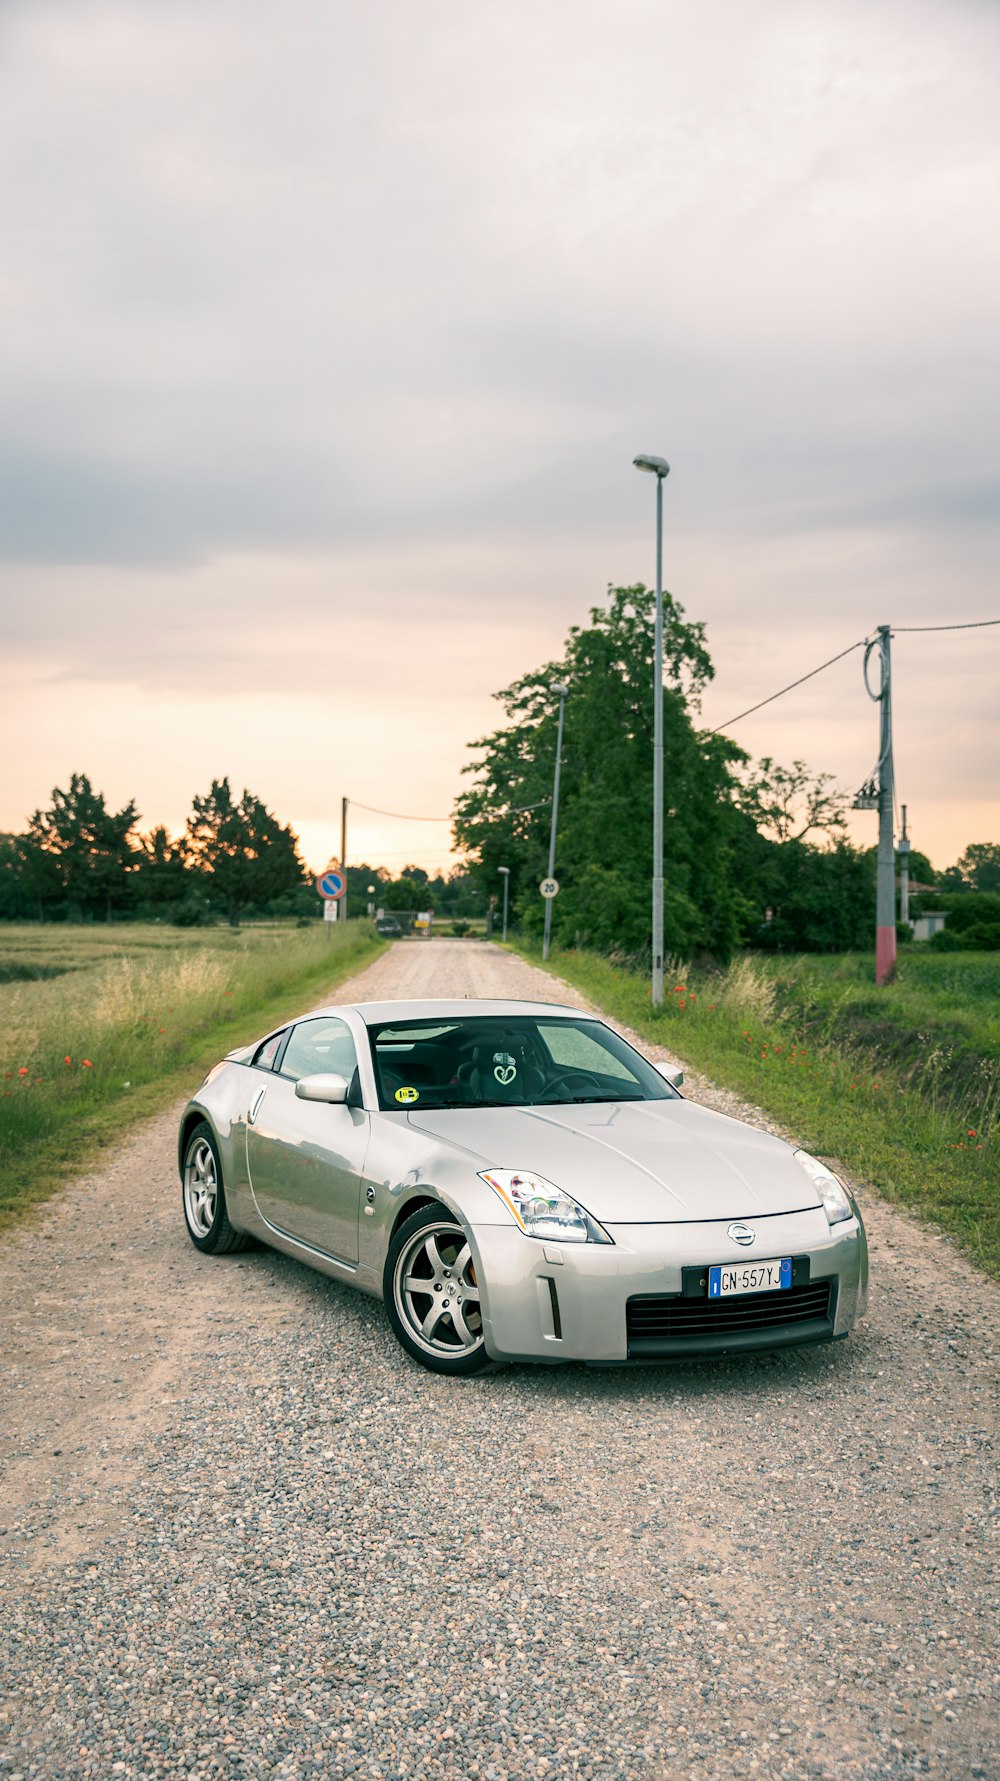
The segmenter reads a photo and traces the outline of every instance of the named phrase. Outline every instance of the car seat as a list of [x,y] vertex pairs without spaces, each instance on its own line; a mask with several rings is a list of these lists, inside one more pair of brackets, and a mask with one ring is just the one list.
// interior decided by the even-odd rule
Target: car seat
[[545,1078],[522,1042],[501,1038],[477,1043],[471,1059],[460,1065],[457,1074],[457,1082],[472,1103],[491,1102],[521,1102],[535,1098],[543,1090]]

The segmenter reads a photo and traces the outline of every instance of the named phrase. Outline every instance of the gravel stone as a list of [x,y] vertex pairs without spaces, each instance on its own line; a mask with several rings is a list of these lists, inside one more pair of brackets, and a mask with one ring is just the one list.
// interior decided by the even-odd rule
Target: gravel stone
[[[266,1249],[215,1260],[198,1255],[184,1236],[175,1160],[176,1109],[150,1122],[6,1241],[0,1259],[2,1526],[0,1530],[0,1776],[6,1781],[58,1778],[422,1778],[747,1781],[932,1776],[944,1781],[1000,1775],[996,1577],[989,1532],[996,1507],[998,1290],[937,1236],[866,1193],[874,1272],[870,1316],[846,1343],[792,1353],[640,1368],[512,1368],[459,1384],[421,1371],[396,1346],[379,1305]],[[344,999],[437,994],[582,999],[523,961],[481,942],[400,942],[339,994]],[[761,1113],[692,1074],[692,1096],[767,1128]]]

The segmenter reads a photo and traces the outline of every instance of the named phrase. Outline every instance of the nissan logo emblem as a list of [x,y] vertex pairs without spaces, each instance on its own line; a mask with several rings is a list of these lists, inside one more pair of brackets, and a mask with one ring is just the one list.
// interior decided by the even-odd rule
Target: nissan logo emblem
[[752,1244],[755,1240],[755,1231],[743,1222],[732,1223],[728,1228],[727,1235],[736,1242],[744,1246]]

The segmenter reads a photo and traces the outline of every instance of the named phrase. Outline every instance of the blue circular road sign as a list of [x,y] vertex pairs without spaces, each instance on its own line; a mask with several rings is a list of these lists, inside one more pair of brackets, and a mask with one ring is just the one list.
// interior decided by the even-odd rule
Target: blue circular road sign
[[329,869],[321,875],[315,881],[318,893],[325,899],[336,900],[343,896],[347,887],[346,875],[341,870]]

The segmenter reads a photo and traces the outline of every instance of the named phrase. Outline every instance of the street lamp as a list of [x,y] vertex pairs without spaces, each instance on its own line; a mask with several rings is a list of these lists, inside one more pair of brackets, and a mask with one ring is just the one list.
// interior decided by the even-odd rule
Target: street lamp
[[[559,696],[559,707],[557,741],[555,761],[548,869],[548,879],[554,879],[555,867],[559,790],[565,702],[569,688],[564,684],[551,686],[550,691]],[[549,958],[553,897],[547,897],[545,901],[543,947],[543,961]]]
[[371,884],[367,888],[367,894],[369,899],[368,906],[368,914],[369,918],[373,918],[375,905],[373,900],[375,895],[375,885]]
[[633,460],[635,467],[655,475],[657,480],[656,595],[654,648],[654,755],[652,917],[652,1005],[661,1006],[663,1002],[663,951],[664,929],[663,896],[663,619],[662,570],[663,481],[670,471],[666,459],[642,453]]
[[502,939],[506,944],[508,929],[508,901],[510,868],[501,865],[497,871],[503,878],[503,918]]

